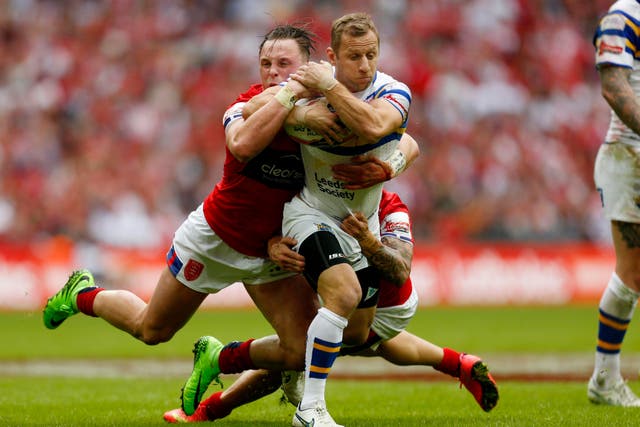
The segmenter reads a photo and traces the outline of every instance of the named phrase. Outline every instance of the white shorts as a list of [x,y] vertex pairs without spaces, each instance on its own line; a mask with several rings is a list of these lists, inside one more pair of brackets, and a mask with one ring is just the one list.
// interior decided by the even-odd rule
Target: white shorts
[[596,158],[594,170],[594,179],[596,187],[600,195],[605,215],[608,219],[640,224],[640,148],[619,142],[602,144]]
[[186,286],[196,291],[204,293],[216,293],[234,283],[239,282],[249,285],[258,285],[293,276],[295,273],[283,270],[273,262],[267,259],[248,256],[240,253],[231,248],[211,229],[204,216],[202,204],[192,212],[175,233],[172,247],[167,256],[169,266],[176,279]]
[[[357,271],[361,270],[369,265],[361,250],[360,246],[357,240],[345,232],[340,227],[340,221],[310,206],[297,196],[284,205],[282,231],[284,236],[288,236],[297,240],[298,244],[294,249],[298,250],[300,245],[308,237],[318,231],[329,231],[335,235],[346,258],[353,268]],[[375,235],[379,235],[379,224],[376,212],[369,221],[369,228]]]
[[[405,329],[415,314],[418,306],[418,296],[414,287],[410,296],[405,303],[401,305],[381,308],[377,308],[374,317],[371,328],[383,341],[390,340]],[[371,347],[373,350],[377,349],[381,341],[379,341]]]

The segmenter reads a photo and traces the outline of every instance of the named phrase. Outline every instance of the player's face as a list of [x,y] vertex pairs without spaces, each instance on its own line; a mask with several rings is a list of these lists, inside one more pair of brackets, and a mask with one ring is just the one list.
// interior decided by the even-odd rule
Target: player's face
[[270,40],[265,42],[259,55],[260,65],[260,76],[264,88],[276,85],[286,80],[290,74],[296,71],[300,65],[308,61],[302,53],[296,41],[292,39],[283,39],[281,40]]
[[358,37],[353,37],[346,34],[342,34],[341,45],[336,53],[330,47],[327,52],[329,60],[335,67],[336,78],[352,92],[359,92],[367,88],[371,82],[376,72],[379,55],[378,40],[374,32],[370,32],[365,35]]

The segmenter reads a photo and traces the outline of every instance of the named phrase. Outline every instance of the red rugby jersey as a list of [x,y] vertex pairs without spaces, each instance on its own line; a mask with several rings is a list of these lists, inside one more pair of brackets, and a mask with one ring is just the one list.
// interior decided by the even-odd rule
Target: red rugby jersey
[[[227,148],[222,178],[204,201],[204,215],[209,225],[230,247],[245,255],[267,258],[267,240],[281,231],[283,206],[300,190],[304,182],[304,173],[298,145],[281,131],[276,136],[270,145],[257,156],[246,163],[239,162]],[[226,112],[223,121],[225,128],[234,121],[242,118],[242,106],[254,96],[262,92],[262,84],[251,85],[249,90],[239,96]]]

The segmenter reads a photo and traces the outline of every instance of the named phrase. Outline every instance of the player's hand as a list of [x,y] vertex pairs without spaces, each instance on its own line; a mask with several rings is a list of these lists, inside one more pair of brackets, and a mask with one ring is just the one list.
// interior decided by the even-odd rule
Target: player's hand
[[339,164],[332,166],[333,177],[338,180],[345,182],[345,188],[351,190],[363,189],[388,180],[392,178],[392,170],[389,164],[372,155],[360,155],[352,158],[350,163]]
[[337,84],[337,80],[335,79],[332,65],[326,61],[317,62],[311,61],[299,67],[295,73],[291,74],[291,79],[298,81],[308,88],[318,90],[322,92],[332,88]]
[[368,223],[364,215],[360,212],[356,212],[344,218],[341,224],[341,229],[350,235],[358,240],[365,234],[369,231],[368,228]]
[[365,256],[376,252],[383,245],[372,232],[368,228],[368,223],[366,217],[360,212],[355,212],[345,218],[344,218],[341,224],[341,229],[353,237],[357,240]]
[[308,127],[323,136],[324,140],[330,143],[342,141],[345,129],[338,116],[327,108],[326,102],[316,102],[306,107],[302,107],[303,116],[301,121]]
[[292,79],[288,79],[286,85],[288,87],[295,93],[297,99],[308,98],[313,96],[316,92],[309,89],[300,82]]
[[292,249],[297,243],[295,239],[288,237],[282,237],[278,236],[270,239],[268,243],[268,254],[270,259],[283,269],[289,271],[299,273],[303,272],[305,264],[304,256],[300,255]]

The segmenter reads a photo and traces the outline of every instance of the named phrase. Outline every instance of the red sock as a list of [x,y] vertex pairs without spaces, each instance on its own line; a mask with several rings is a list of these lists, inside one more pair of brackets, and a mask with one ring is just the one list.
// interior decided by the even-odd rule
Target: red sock
[[228,374],[240,373],[246,370],[256,369],[251,359],[249,351],[251,343],[254,339],[249,339],[248,341],[242,342],[235,341],[228,344],[221,350],[219,357],[219,366],[221,370],[221,373]]
[[76,304],[79,311],[87,315],[94,317],[98,317],[93,310],[93,306],[96,295],[100,292],[104,290],[104,288],[98,287],[92,287],[81,290],[77,295]]
[[222,391],[219,391],[200,403],[200,406],[204,406],[205,413],[210,421],[223,418],[230,414],[233,408],[228,408],[221,400]]
[[444,348],[444,353],[443,360],[436,366],[433,368],[444,373],[457,378],[460,376],[460,354],[454,350],[448,348]]

